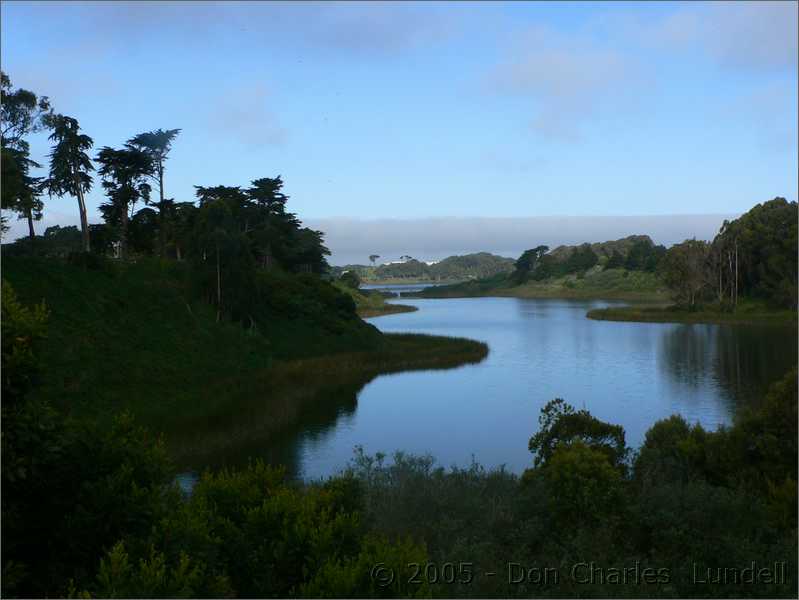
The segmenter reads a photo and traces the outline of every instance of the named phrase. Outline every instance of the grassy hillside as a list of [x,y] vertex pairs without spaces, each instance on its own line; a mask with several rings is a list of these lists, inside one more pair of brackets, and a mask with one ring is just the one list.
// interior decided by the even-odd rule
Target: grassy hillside
[[539,282],[531,281],[515,288],[510,295],[521,297],[590,297],[611,299],[616,298],[656,300],[666,301],[668,297],[666,288],[655,274],[643,271],[631,271],[621,268],[607,270],[597,266],[588,271],[584,277],[569,275]]
[[140,422],[154,430],[176,433],[233,415],[245,404],[259,403],[260,417],[280,425],[291,421],[279,415],[292,403],[289,417],[298,415],[302,402],[319,392],[320,385],[331,372],[356,372],[359,365],[371,376],[398,368],[433,368],[482,359],[488,349],[473,341],[417,337],[412,340],[385,335],[356,316],[352,301],[319,278],[272,273],[261,314],[269,316],[250,328],[224,321],[217,323],[213,308],[190,298],[184,264],[151,260],[134,264],[102,263],[102,269],[89,269],[51,260],[9,257],[3,259],[3,279],[12,285],[23,304],[45,302],[49,310],[48,338],[43,350],[44,376],[33,395],[50,401],[79,418],[104,418],[123,410],[131,411]]

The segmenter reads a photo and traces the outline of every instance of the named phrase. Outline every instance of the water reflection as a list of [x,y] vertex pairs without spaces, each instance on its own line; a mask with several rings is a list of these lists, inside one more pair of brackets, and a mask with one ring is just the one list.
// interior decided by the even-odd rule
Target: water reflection
[[662,363],[664,372],[670,379],[674,388],[679,390],[686,386],[696,389],[711,386],[718,387],[719,396],[732,415],[743,405],[760,402],[770,383],[781,377],[790,366],[797,364],[796,330],[766,326],[738,325],[676,325],[661,338],[661,350],[664,356]]
[[301,471],[301,457],[304,452],[304,447],[323,444],[329,432],[341,427],[346,428],[357,408],[359,393],[371,378],[361,378],[356,381],[324,388],[312,398],[304,401],[300,416],[295,424],[286,428],[278,435],[273,435],[268,427],[264,427],[253,408],[242,407],[235,424],[228,423],[222,428],[214,427],[214,431],[204,430],[195,430],[182,438],[174,439],[173,443],[180,447],[185,458],[179,463],[183,470],[178,478],[179,484],[185,489],[191,488],[202,470],[244,466],[253,460],[260,459],[268,463],[285,466],[289,478],[295,478]]

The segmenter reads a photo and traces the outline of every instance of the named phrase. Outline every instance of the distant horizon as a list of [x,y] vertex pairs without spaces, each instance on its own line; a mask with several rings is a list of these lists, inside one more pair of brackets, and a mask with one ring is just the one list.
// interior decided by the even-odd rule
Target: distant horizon
[[333,267],[351,264],[370,265],[369,255],[378,254],[381,262],[396,260],[404,254],[421,261],[440,260],[449,256],[486,252],[515,259],[526,249],[543,244],[553,249],[558,246],[611,241],[633,235],[648,235],[654,243],[669,246],[691,238],[713,240],[724,220],[737,218],[741,213],[713,214],[590,216],[480,217],[435,217],[411,219],[366,219],[347,217],[304,220],[305,225],[324,232],[326,244],[331,251],[329,262]]
[[[484,252],[515,259],[526,249],[543,243],[553,249],[558,246],[611,241],[633,235],[648,235],[654,243],[669,246],[691,238],[713,240],[724,220],[738,218],[742,213],[707,213],[709,214],[561,216],[557,215],[514,217],[482,217],[446,216],[415,218],[377,218],[340,216],[324,218],[300,218],[304,226],[324,232],[325,245],[332,251],[328,261],[331,266],[342,266],[354,264],[370,265],[369,255],[377,253],[380,257],[376,264],[397,260],[405,254],[421,261],[441,260],[451,256]],[[36,225],[37,236],[52,226],[79,226],[78,215],[50,211]],[[4,244],[27,236],[27,222],[12,218],[7,222],[11,229],[3,238]]]

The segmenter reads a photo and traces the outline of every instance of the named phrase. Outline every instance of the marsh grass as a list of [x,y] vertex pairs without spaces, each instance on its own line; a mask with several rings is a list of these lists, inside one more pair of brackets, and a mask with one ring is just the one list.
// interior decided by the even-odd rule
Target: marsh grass
[[714,305],[699,307],[694,310],[674,305],[666,306],[648,306],[640,307],[634,306],[614,307],[590,310],[586,315],[589,319],[613,321],[643,322],[680,323],[750,324],[785,326],[797,326],[797,312],[781,309],[772,309],[761,303],[746,300],[734,311],[726,310]]
[[358,308],[357,313],[362,319],[371,318],[393,314],[412,312],[418,310],[418,307],[414,306],[389,303],[384,303],[383,307],[377,308]]

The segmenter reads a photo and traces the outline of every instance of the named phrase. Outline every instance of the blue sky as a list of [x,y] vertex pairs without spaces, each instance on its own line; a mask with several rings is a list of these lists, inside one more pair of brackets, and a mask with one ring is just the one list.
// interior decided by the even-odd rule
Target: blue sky
[[[49,96],[58,111],[76,117],[97,146],[118,146],[135,133],[156,128],[182,128],[167,169],[167,196],[193,200],[193,185],[244,185],[258,177],[283,174],[292,209],[305,219],[357,218],[498,217],[706,214],[737,214],[776,195],[797,199],[797,3],[753,3],[372,3],[159,3],[2,2],[2,67],[15,84]],[[77,222],[74,198],[49,200],[44,222]],[[49,149],[45,138],[31,139],[34,158],[43,162]],[[99,221],[100,185],[88,199],[91,221]]]

